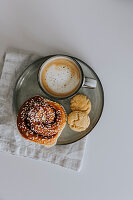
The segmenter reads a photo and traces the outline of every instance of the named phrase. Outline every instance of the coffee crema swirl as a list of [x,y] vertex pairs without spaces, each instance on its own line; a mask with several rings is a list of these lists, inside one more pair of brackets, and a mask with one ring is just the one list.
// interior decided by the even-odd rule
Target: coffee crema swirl
[[81,73],[75,63],[68,59],[59,58],[55,58],[55,60],[53,60],[46,64],[46,66],[44,63],[44,68],[42,69],[41,76],[41,81],[44,89],[50,94],[54,96],[61,97],[69,96],[70,95],[74,93],[79,87],[81,83]]

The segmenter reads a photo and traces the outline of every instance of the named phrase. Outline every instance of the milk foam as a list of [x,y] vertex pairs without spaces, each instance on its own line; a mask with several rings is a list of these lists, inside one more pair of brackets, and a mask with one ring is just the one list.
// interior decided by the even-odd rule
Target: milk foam
[[59,94],[70,93],[72,91],[79,85],[80,79],[79,79],[77,71],[72,70],[70,67],[63,65],[55,66],[57,65],[53,64],[47,69],[45,76],[45,81],[50,89],[51,90],[55,93],[61,93]]

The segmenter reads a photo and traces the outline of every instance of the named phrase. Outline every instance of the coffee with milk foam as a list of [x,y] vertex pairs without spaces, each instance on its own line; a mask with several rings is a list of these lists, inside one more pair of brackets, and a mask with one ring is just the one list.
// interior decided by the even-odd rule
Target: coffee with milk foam
[[59,96],[62,97],[68,96],[72,94],[79,88],[81,81],[81,73],[75,63],[70,60],[61,58],[58,58],[46,64],[42,70],[41,77],[41,81],[44,88],[49,94],[59,97]]

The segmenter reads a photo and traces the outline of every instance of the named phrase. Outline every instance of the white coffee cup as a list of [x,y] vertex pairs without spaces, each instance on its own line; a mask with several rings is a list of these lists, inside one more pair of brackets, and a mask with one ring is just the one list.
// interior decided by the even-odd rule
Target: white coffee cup
[[[85,87],[92,88],[92,89],[96,88],[97,82],[95,79],[87,77],[84,74],[82,68],[78,62],[76,60],[69,56],[60,55],[56,55],[49,58],[43,63],[39,70],[38,75],[38,81],[40,86],[44,93],[51,97],[53,97],[57,99],[64,99],[70,97],[74,95],[78,92],[81,87]],[[58,69],[55,68],[58,63]],[[43,77],[44,73],[45,75],[44,79]],[[65,91],[69,91],[66,94]],[[68,90],[71,89],[71,91]]]

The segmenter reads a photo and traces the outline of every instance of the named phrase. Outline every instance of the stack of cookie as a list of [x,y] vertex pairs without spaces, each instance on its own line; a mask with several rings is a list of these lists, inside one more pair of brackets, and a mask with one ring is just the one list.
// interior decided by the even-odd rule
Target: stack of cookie
[[90,124],[90,119],[88,115],[91,110],[91,103],[89,99],[84,95],[80,94],[79,94],[75,96],[71,99],[70,103],[70,107],[72,111],[69,115],[68,118],[68,123],[70,128],[75,131],[80,132],[86,130]]

